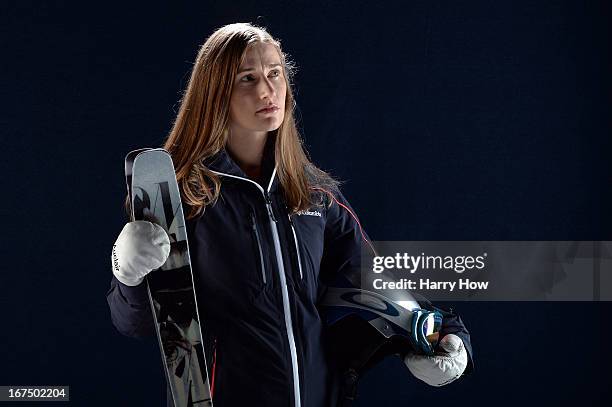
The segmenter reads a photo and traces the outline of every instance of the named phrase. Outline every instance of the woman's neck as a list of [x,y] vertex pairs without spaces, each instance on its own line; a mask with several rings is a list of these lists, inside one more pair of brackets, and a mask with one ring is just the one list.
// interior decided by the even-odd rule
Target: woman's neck
[[230,129],[227,145],[227,149],[232,157],[249,178],[257,180],[261,177],[262,158],[267,138],[267,132],[242,132],[235,129]]

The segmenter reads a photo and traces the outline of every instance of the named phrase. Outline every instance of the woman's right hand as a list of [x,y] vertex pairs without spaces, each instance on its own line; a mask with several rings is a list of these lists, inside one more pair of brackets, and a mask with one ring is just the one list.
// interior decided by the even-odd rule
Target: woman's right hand
[[129,286],[136,286],[140,284],[148,273],[162,266],[168,257],[170,252],[170,241],[167,233],[161,226],[147,221],[134,221],[126,224],[119,235],[113,247],[111,258],[113,273],[117,279],[122,283]]

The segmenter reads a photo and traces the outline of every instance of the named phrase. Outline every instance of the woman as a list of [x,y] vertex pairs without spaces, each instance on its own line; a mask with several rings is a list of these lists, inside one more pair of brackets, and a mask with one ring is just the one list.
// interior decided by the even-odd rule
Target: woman
[[[191,257],[207,352],[215,352],[213,400],[216,406],[240,406],[254,403],[267,406],[336,406],[339,388],[338,377],[323,349],[323,327],[317,306],[328,282],[338,273],[359,267],[359,249],[366,236],[349,204],[339,190],[337,182],[310,162],[303,149],[293,116],[295,104],[291,88],[292,66],[280,46],[264,29],[247,24],[230,24],[215,31],[200,49],[176,120],[164,147],[172,155],[186,213]],[[117,263],[108,297],[114,323],[119,331],[129,336],[154,334],[143,278],[147,273],[163,264],[169,252],[168,237],[160,227],[147,222],[130,222],[124,227],[115,244]],[[465,346],[469,346],[469,335],[458,317],[446,313],[446,337],[441,343],[448,354],[433,357],[411,356],[405,360],[414,375],[434,385],[440,385],[461,376],[468,359]]]

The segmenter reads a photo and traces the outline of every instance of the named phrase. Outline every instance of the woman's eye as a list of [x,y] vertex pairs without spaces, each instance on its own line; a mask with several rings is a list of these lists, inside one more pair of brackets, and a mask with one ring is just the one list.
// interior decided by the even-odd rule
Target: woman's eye
[[[240,81],[245,82],[250,82],[255,80],[255,79],[254,75],[250,74],[243,76],[240,80]],[[269,73],[269,77],[276,78],[280,76],[280,71],[278,70],[274,70]]]

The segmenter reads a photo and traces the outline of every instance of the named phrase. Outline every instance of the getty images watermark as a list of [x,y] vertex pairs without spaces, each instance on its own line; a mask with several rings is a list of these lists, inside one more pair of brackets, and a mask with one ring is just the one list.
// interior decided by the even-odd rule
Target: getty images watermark
[[[372,272],[378,274],[392,270],[401,270],[414,275],[418,270],[446,270],[461,274],[471,270],[484,270],[487,253],[477,256],[454,256],[426,255],[422,253],[416,256],[405,253],[397,253],[393,256],[374,256],[372,262]],[[487,290],[490,281],[472,281],[468,278],[460,278],[456,281],[442,281],[432,278],[420,278],[416,279],[402,278],[396,281],[387,281],[383,278],[374,278],[373,287],[378,290],[394,289],[423,290],[447,290],[452,292],[456,289],[461,290]]]
[[443,300],[530,301],[589,301],[612,300],[612,242],[606,241],[440,241],[386,242],[377,241],[362,248],[360,283],[362,288],[387,294],[407,290],[437,301]]

